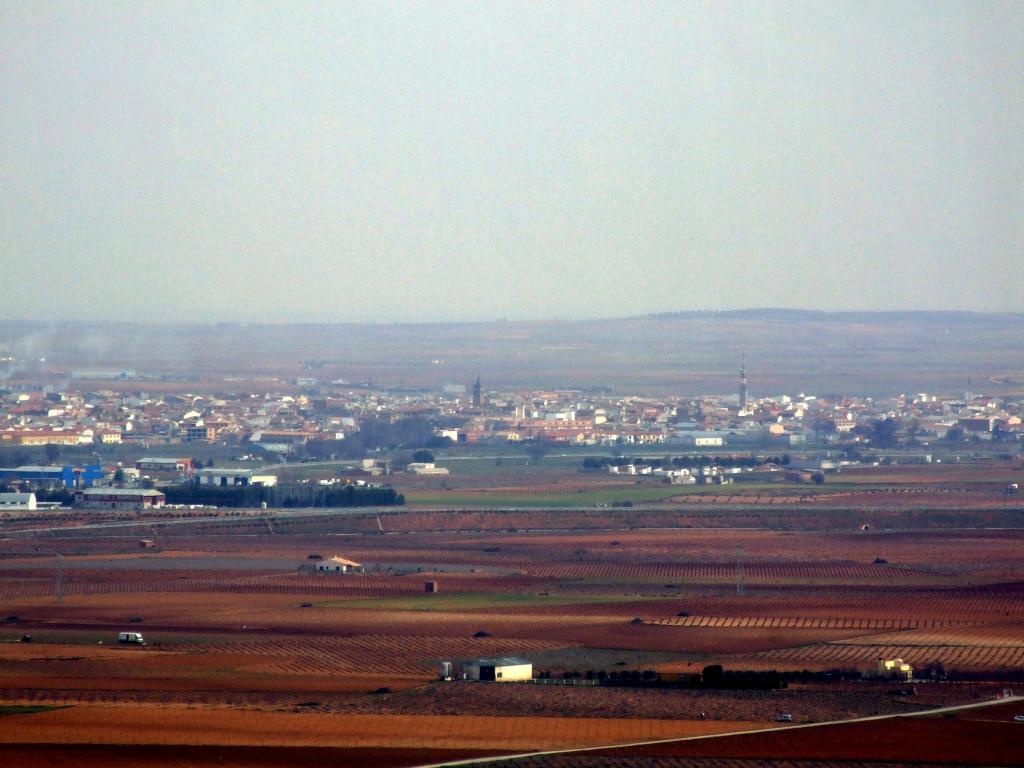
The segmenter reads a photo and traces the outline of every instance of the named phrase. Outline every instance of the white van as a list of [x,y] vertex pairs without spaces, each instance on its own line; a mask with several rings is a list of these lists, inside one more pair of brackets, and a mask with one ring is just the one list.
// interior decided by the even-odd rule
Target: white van
[[133,644],[144,645],[145,642],[141,633],[133,632],[120,632],[118,638],[118,642],[122,644]]

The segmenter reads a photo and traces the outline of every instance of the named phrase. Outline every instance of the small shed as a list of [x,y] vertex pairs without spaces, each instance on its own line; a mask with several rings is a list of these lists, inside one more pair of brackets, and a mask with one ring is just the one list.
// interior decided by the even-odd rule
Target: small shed
[[349,560],[340,556],[335,556],[329,559],[316,562],[315,566],[316,572],[346,573],[351,572],[363,572],[364,566],[357,562]]
[[424,592],[432,594],[439,592],[439,586],[437,581],[425,581],[424,584]]

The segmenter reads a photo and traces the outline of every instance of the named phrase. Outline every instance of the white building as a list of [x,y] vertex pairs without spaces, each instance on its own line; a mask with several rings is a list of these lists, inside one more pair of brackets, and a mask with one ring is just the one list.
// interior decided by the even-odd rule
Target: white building
[[676,441],[680,444],[696,448],[715,447],[720,447],[724,446],[725,442],[723,435],[709,432],[690,430],[681,430],[676,433]]
[[146,457],[136,461],[136,468],[140,470],[154,471],[183,472],[191,471],[193,464],[191,458]]
[[413,462],[407,465],[406,470],[409,474],[424,475],[448,475],[450,471],[446,468],[438,467],[432,462]]
[[714,485],[726,485],[734,483],[734,478],[726,476],[722,468],[715,466],[706,466],[700,468],[695,475],[695,481],[697,484]]
[[327,560],[317,561],[314,569],[319,572],[346,573],[350,571],[355,572],[363,572],[363,565],[357,562],[349,560],[340,556],[335,556]]
[[512,657],[495,659],[479,659],[466,666],[464,670],[468,679],[472,680],[498,682],[510,682],[528,680],[532,679],[533,669],[532,663],[523,659]]
[[236,468],[209,468],[199,470],[195,473],[200,485],[219,487],[237,487],[254,486],[271,487],[277,485],[277,476],[272,474],[259,474],[260,470]]
[[651,475],[668,478],[670,484],[688,485],[697,483],[695,477],[691,475],[690,470],[686,468],[674,469],[667,469],[661,468],[653,471]]
[[363,472],[376,476],[382,475],[387,472],[387,468],[384,463],[376,459],[369,458],[371,459],[362,459],[361,468]]
[[96,509],[158,509],[163,507],[166,502],[165,494],[155,490],[119,488],[88,488],[75,493],[75,506]]
[[0,511],[16,511],[37,510],[37,500],[34,493],[0,493]]

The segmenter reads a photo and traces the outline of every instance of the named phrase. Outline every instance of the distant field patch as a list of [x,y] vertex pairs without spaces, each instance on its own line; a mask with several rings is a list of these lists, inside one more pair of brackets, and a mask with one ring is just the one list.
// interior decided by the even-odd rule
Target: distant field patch
[[591,490],[567,489],[563,491],[536,491],[525,485],[521,490],[502,489],[491,491],[486,489],[474,490],[460,489],[449,492],[433,490],[403,490],[408,505],[435,505],[479,507],[586,507],[607,506],[629,502],[633,504],[662,501],[680,494],[680,486],[665,485],[661,486],[631,486]]
[[339,608],[353,608],[383,610],[450,611],[491,608],[526,606],[530,607],[611,603],[622,602],[637,602],[638,596],[614,595],[552,595],[513,593],[488,593],[426,594],[420,596],[342,600],[318,603],[318,607]]

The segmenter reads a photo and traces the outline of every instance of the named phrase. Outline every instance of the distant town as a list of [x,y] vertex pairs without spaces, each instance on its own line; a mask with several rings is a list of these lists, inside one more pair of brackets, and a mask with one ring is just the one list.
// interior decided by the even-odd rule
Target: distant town
[[[268,381],[237,381],[238,391],[162,393],[124,387],[133,383],[130,371],[69,376],[66,385],[10,386],[0,390],[0,480],[8,508],[29,502],[25,492],[63,489],[78,493],[54,498],[87,507],[113,508],[163,506],[169,502],[161,488],[184,483],[201,490],[250,488],[235,504],[284,503],[285,497],[251,494],[252,489],[278,486],[278,468],[307,463],[337,463],[344,472],[319,484],[381,489],[378,475],[447,476],[451,470],[435,463],[435,456],[497,446],[516,450],[536,463],[553,450],[577,451],[584,469],[659,477],[671,484],[725,484],[752,470],[773,469],[790,482],[824,483],[826,474],[856,464],[926,463],[978,452],[1013,454],[1021,448],[1023,400],[966,392],[956,394],[904,393],[885,398],[756,393],[749,384],[746,363],[740,363],[734,393],[678,399],[574,390],[510,391],[481,382],[445,384],[440,390],[381,388],[300,376],[268,388]],[[386,499],[377,494],[364,503],[403,503],[397,493]],[[182,502],[217,501],[217,496],[185,495]],[[341,505],[360,503],[351,492]]]

